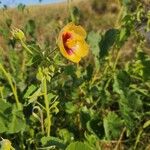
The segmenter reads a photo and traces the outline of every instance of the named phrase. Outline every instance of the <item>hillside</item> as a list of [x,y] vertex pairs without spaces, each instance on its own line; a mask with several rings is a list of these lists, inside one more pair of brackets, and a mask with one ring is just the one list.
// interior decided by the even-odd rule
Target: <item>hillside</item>
[[[26,8],[22,10],[16,9],[12,9],[0,10],[0,28],[7,28],[7,23],[10,24],[10,28],[16,27],[19,28],[23,29],[30,23],[36,24],[35,29],[36,34],[38,38],[38,42],[39,40],[41,44],[45,39],[52,38],[54,39],[53,34],[58,27],[63,27],[69,16],[67,2],[63,2],[65,3],[61,3],[46,5],[38,6],[34,6],[24,7]],[[76,1],[74,0],[72,7],[74,6],[78,8],[77,12],[79,16],[79,24],[83,25],[89,30],[93,29],[94,30],[100,30],[108,28],[114,26],[114,21],[117,17],[118,9],[118,7],[115,1],[110,0],[106,2],[102,1],[98,3],[97,7],[94,6],[94,1],[88,0],[80,0]],[[0,39],[2,38],[1,36]]]

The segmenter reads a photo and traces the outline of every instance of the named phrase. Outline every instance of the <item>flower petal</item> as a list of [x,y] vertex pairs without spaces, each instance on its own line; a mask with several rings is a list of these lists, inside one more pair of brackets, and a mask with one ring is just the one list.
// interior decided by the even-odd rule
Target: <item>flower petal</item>
[[64,30],[65,31],[70,30],[68,31],[73,31],[74,32],[80,36],[82,36],[85,40],[86,36],[86,31],[80,26],[81,25],[77,26],[73,23],[72,22],[68,24],[64,27],[63,31]]
[[89,50],[89,48],[88,44],[84,41],[78,41],[76,45],[76,47],[74,51],[75,54],[79,57],[84,57],[88,54]]

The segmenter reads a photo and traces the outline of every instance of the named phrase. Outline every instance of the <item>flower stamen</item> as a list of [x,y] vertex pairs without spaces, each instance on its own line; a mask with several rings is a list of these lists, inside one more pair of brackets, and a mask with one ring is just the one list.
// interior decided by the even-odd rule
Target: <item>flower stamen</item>
[[68,46],[67,42],[70,38],[71,39],[72,36],[71,33],[66,32],[66,34],[65,32],[62,36],[64,48],[66,50],[67,54],[72,55],[73,53],[73,49]]

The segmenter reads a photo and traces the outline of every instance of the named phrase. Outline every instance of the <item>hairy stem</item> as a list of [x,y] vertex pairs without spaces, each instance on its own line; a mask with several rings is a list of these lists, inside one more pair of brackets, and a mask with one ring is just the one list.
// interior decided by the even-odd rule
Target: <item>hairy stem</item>
[[44,100],[46,109],[47,117],[47,136],[50,136],[51,124],[51,118],[49,106],[49,102],[47,94],[47,82],[45,77],[43,80],[43,84],[44,96]]
[[21,44],[22,46],[28,53],[33,54],[33,53],[27,46],[23,41],[24,40],[21,40]]

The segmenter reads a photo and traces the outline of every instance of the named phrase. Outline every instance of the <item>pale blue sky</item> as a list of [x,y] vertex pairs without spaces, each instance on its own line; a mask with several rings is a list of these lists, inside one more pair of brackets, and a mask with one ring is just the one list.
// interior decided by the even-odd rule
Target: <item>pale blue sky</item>
[[[16,6],[20,3],[28,5],[36,4],[40,4],[39,0],[0,0],[1,4],[0,5],[7,5],[8,7],[12,6]],[[41,3],[42,4],[55,3],[63,1],[66,1],[64,0],[42,0]]]

